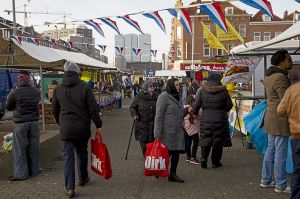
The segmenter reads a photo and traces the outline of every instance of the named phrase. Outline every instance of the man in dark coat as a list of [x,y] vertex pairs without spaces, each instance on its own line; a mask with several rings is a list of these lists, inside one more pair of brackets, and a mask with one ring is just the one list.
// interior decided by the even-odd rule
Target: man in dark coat
[[142,87],[142,92],[138,93],[138,94],[133,100],[129,108],[130,112],[132,116],[136,121],[135,122],[135,139],[140,142],[140,144],[143,155],[145,155],[146,149],[146,144],[152,142],[154,139],[153,128],[154,130],[154,121],[156,109],[156,103],[158,95],[157,94],[154,90],[153,81],[149,80],[145,82],[144,83]]
[[54,90],[52,102],[52,107],[55,118],[60,127],[60,136],[63,142],[63,156],[65,163],[64,169],[65,187],[66,188],[65,195],[70,198],[74,196],[75,192],[75,165],[74,150],[76,150],[77,156],[77,162],[79,179],[78,184],[80,186],[84,186],[90,179],[87,168],[88,162],[88,153],[87,149],[88,145],[88,141],[91,135],[90,124],[91,126],[91,118],[97,127],[95,128],[101,128],[102,124],[99,114],[99,109],[94,95],[90,87],[85,82],[81,81],[79,77],[80,69],[76,63],[68,62],[64,65],[64,73],[63,82]]
[[213,168],[217,168],[222,166],[221,162],[223,147],[228,147],[232,145],[231,143],[230,136],[228,120],[228,113],[231,109],[233,105],[225,85],[224,87],[221,83],[222,76],[217,73],[211,73],[208,80],[207,84],[202,84],[202,89],[196,101],[193,112],[194,114],[198,113],[200,108],[202,108],[202,113],[200,123],[200,133],[201,159],[201,168],[207,168],[207,160],[212,147],[212,156],[211,154],[212,166]]
[[11,181],[24,180],[31,176],[37,176],[40,172],[40,139],[38,123],[39,117],[38,108],[40,97],[40,92],[30,84],[30,77],[28,71],[20,71],[20,75],[18,77],[18,81],[19,85],[9,93],[7,100],[6,109],[9,111],[14,111],[13,115],[13,119],[15,123],[13,137],[13,176],[7,179]]

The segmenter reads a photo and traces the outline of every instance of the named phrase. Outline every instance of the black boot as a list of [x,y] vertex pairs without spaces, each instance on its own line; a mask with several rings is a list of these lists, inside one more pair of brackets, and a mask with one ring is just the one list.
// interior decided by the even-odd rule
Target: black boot
[[172,182],[183,183],[184,183],[184,180],[180,178],[175,174],[177,173],[170,173],[169,178],[168,176],[168,181]]
[[205,159],[201,159],[200,163],[201,161],[201,167],[203,168],[207,168],[207,160]]

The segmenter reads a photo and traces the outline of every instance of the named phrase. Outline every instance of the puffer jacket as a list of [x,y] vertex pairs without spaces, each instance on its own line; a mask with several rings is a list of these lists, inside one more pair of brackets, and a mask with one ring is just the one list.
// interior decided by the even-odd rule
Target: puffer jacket
[[281,116],[277,114],[277,108],[284,95],[285,92],[290,85],[290,82],[287,76],[287,72],[283,71],[278,68],[274,66],[270,66],[266,72],[266,76],[264,81],[264,85],[266,90],[267,106],[265,115],[264,120],[264,128],[266,132],[273,135],[286,136],[290,136],[290,131],[289,127],[288,118],[285,116]]
[[135,138],[137,141],[150,142],[154,140],[154,136],[153,132],[154,126],[154,121],[156,109],[156,103],[158,95],[155,93],[151,95],[150,93],[141,91],[135,98],[134,98],[129,108],[131,115],[134,118],[136,115],[138,118],[135,123]]
[[9,111],[13,111],[13,119],[15,123],[20,123],[32,121],[37,121],[39,120],[39,116],[38,107],[40,99],[40,91],[32,86],[30,85],[24,84],[26,85],[21,85],[17,88],[12,90],[11,91],[8,96],[7,100],[6,109]]
[[229,129],[228,118],[228,113],[231,109],[233,105],[231,99],[225,86],[219,85],[212,83],[212,85],[209,81],[207,85],[202,85],[202,89],[199,94],[198,98],[196,99],[193,111],[194,114],[199,112],[199,109],[202,108],[202,113],[200,121],[200,138],[199,142],[200,146],[220,146],[227,147],[232,146]]
[[86,83],[80,80],[78,74],[74,72],[65,72],[62,84],[58,85],[54,91],[52,101],[52,107],[53,113],[57,123],[60,125],[60,136],[62,140],[66,140],[81,139],[86,140],[90,138],[91,134],[90,125],[91,127],[91,118],[95,124],[96,128],[101,128],[102,124],[99,114],[99,107],[96,102],[93,92]]

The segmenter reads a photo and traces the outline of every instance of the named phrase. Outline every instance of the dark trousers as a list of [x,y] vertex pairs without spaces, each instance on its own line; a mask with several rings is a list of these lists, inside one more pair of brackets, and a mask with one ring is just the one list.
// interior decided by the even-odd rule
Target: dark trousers
[[212,149],[211,160],[213,165],[219,165],[222,157],[223,147],[221,146],[217,146],[213,147],[209,146],[204,146],[206,147],[201,147],[201,161],[207,161],[208,157],[210,153],[212,147]]
[[65,188],[69,190],[74,190],[75,188],[75,157],[74,153],[76,149],[77,159],[78,177],[80,180],[84,180],[88,178],[88,173],[87,169],[88,161],[88,153],[87,149],[88,145],[88,140],[84,141],[85,140],[63,140],[63,152],[64,166],[64,170]]
[[14,128],[13,139],[13,178],[18,179],[25,179],[31,176],[37,176],[40,172],[40,137],[38,123],[37,121],[30,122],[16,123]]
[[293,165],[293,172],[291,178],[291,190],[292,192],[291,199],[299,199],[300,197],[300,140],[298,139],[292,139],[291,142],[292,149]]
[[175,151],[169,150],[169,155],[171,158],[170,174],[170,175],[175,174],[176,174],[177,167],[178,165],[180,152],[179,151]]
[[143,154],[143,156],[145,156],[146,150],[146,144],[151,143],[147,141],[140,141],[140,144],[141,150]]
[[186,147],[187,157],[191,157],[196,158],[198,148],[199,140],[199,135],[198,133],[191,136],[189,136],[185,131],[185,141]]

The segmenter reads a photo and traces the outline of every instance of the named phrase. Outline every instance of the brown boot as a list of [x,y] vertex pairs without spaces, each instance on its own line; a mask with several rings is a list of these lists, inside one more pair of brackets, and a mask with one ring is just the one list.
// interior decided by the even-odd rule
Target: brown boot
[[75,191],[73,190],[65,190],[65,196],[69,198],[73,198],[75,194]]
[[90,180],[90,176],[89,176],[84,180],[78,180],[77,185],[80,186],[85,186]]

